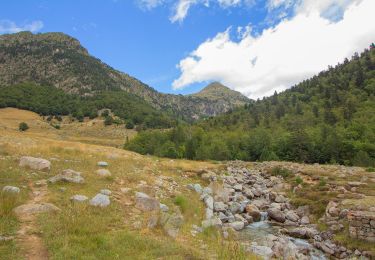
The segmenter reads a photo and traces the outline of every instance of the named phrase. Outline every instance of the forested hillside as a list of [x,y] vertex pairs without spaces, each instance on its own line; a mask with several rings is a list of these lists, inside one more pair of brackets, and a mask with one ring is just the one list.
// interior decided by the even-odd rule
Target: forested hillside
[[240,108],[217,117],[201,121],[193,125],[180,125],[168,132],[154,131],[146,131],[141,133],[129,143],[126,144],[126,148],[144,154],[151,154],[176,158],[230,160],[236,159],[256,161],[271,160],[283,160],[313,163],[337,163],[350,165],[373,166],[375,161],[375,50],[372,44],[370,50],[366,50],[361,54],[354,54],[350,61],[346,59],[343,63],[329,68],[310,79],[306,80],[286,91],[261,100],[253,101]]
[[[118,71],[91,55],[80,43],[77,39],[62,33],[53,33],[33,34],[29,32],[22,32],[13,34],[0,35],[0,88],[29,82],[43,86],[53,86],[64,91],[65,93],[83,96],[90,96],[103,91],[118,91],[126,92],[141,99],[155,109],[162,110],[179,118],[189,121],[210,116],[214,116],[228,111],[238,105],[244,105],[248,100],[245,96],[222,85],[214,91],[210,91],[212,95],[189,95],[189,96],[166,94],[161,93],[128,74]],[[226,97],[218,100],[215,95]],[[123,97],[127,94],[119,94]]]
[[9,107],[13,107],[33,111],[45,116],[50,115],[58,116],[65,115],[70,115],[81,121],[85,117],[94,118],[98,116],[98,111],[102,109],[110,109],[117,116],[125,121],[129,125],[137,125],[140,129],[153,128],[167,128],[176,124],[176,121],[166,114],[155,109],[139,97],[120,90],[104,91],[97,92],[95,95],[87,96],[82,96],[74,94],[69,94],[60,89],[49,86],[39,86],[29,83],[14,85],[1,88],[0,95],[0,108]]

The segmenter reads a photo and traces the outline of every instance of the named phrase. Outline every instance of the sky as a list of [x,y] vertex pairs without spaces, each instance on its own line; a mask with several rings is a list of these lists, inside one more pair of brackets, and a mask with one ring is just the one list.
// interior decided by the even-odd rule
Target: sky
[[315,74],[352,56],[354,52],[360,52],[375,41],[375,24],[373,16],[375,8],[375,0],[170,0],[71,0],[57,1],[35,0],[14,0],[2,2],[0,10],[0,34],[13,33],[26,30],[36,33],[53,32],[62,32],[77,38],[89,53],[116,69],[129,74],[164,93],[187,94],[196,92],[211,82],[217,81],[254,99],[273,94],[275,90],[280,92]]

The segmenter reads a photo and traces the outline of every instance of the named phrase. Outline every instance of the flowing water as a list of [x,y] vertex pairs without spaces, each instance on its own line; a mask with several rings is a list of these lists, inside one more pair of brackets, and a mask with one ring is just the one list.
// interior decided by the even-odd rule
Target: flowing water
[[312,246],[307,240],[295,238],[283,235],[280,235],[279,231],[281,227],[274,225],[267,221],[267,217],[268,217],[266,212],[262,212],[261,221],[253,223],[247,226],[241,233],[239,238],[243,241],[248,241],[255,242],[257,246],[270,246],[269,238],[273,236],[277,237],[281,236],[285,238],[292,243],[299,251],[303,251],[308,252],[307,258],[315,260],[323,260],[327,259],[324,254],[324,253]]

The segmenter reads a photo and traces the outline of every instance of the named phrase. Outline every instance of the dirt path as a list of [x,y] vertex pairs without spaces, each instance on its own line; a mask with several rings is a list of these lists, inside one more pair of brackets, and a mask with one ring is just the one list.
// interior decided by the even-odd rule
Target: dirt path
[[[40,231],[38,227],[37,220],[37,215],[31,210],[24,210],[22,214],[17,214],[20,222],[20,228],[17,234],[17,241],[21,248],[23,254],[26,259],[31,260],[42,260],[49,259],[47,249],[46,249],[40,236]],[[45,197],[47,193],[47,186],[45,185],[38,187],[34,187],[30,181],[29,186],[31,190],[31,199],[24,204],[25,209],[29,208],[30,209],[41,203],[45,202]]]

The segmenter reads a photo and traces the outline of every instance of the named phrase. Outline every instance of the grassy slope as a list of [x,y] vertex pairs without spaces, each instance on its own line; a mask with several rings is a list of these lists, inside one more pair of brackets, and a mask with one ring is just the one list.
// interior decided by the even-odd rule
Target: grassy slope
[[[0,234],[15,235],[19,224],[10,210],[27,199],[29,191],[27,187],[28,183],[47,178],[69,168],[82,172],[87,183],[81,185],[65,184],[48,185],[48,200],[60,208],[62,212],[39,215],[39,231],[52,259],[173,259],[205,259],[215,257],[226,259],[241,259],[245,258],[235,246],[223,246],[220,238],[216,232],[211,230],[195,237],[190,234],[191,224],[199,224],[204,214],[204,208],[197,195],[186,190],[185,184],[199,181],[195,170],[205,168],[218,168],[222,165],[202,162],[162,159],[144,156],[111,147],[88,144],[69,140],[81,140],[80,132],[67,128],[64,135],[44,122],[34,113],[12,109],[0,110],[0,186],[11,185],[21,187],[21,195],[15,202],[10,199],[1,200]],[[133,196],[134,191],[144,191],[154,196],[157,190],[161,201],[169,206],[172,211],[178,210],[178,206],[174,203],[176,195],[183,198],[184,206],[180,208],[185,218],[185,222],[176,240],[169,239],[159,227],[152,230],[147,228],[148,215],[137,211],[134,207]],[[111,206],[103,210],[84,206],[75,206],[68,199],[75,194],[81,194],[91,197],[104,188],[110,189],[113,193]],[[50,159],[52,163],[51,173],[38,172],[18,168],[18,158],[23,155],[28,155]],[[0,244],[0,253],[3,259],[16,259],[20,257],[19,245],[14,241]],[[104,179],[99,178],[95,173],[97,162],[103,160],[108,162],[112,177]],[[161,177],[174,179],[178,186],[172,191],[168,191],[169,183],[156,189],[155,182]],[[29,122],[30,130],[22,133],[16,129],[20,120]],[[128,194],[121,193],[120,188],[132,188]],[[141,228],[134,227],[137,222],[141,222]],[[65,187],[67,191],[61,192],[60,187]],[[141,181],[145,181],[148,185],[140,185]]]

